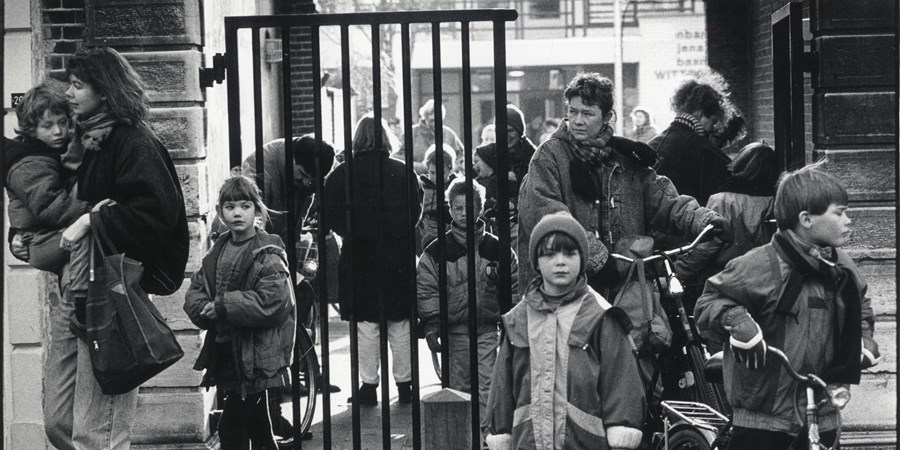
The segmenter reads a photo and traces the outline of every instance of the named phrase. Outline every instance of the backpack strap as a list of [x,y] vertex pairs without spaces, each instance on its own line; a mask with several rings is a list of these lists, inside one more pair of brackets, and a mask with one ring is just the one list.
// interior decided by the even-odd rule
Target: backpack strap
[[[775,314],[794,318],[795,321],[799,321],[797,315],[792,312],[801,291],[805,277],[802,273],[792,268],[785,286],[780,295],[776,305]],[[780,264],[778,255],[774,245],[767,247],[767,254],[769,258],[770,266],[773,277],[776,281],[776,285],[782,285],[784,281],[780,269]]]

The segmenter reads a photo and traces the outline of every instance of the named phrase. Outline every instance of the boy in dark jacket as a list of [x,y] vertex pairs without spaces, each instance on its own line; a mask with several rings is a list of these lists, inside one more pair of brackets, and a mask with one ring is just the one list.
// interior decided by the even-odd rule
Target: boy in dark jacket
[[[65,169],[60,162],[61,155],[66,149],[70,135],[69,107],[64,95],[48,85],[40,85],[28,91],[17,108],[18,136],[15,140],[7,140],[7,190],[10,198],[8,210],[10,221],[10,242],[13,252],[38,269],[58,273],[69,259],[69,252],[60,248],[61,231],[90,209],[87,203],[77,199],[75,173]],[[27,246],[27,252],[20,252],[15,249]]]
[[[872,338],[874,325],[873,312],[866,294],[866,284],[853,261],[840,247],[849,240],[848,194],[836,178],[814,165],[782,176],[776,192],[775,213],[778,229],[771,242],[729,262],[723,271],[709,279],[696,307],[697,326],[703,336],[719,346],[727,343],[724,358],[724,379],[728,397],[734,409],[734,429],[729,449],[788,449],[798,438],[801,444],[806,438],[802,423],[794,414],[795,399],[804,409],[805,398],[793,398],[793,381],[779,362],[766,362],[767,345],[772,345],[783,350],[799,373],[817,374],[827,383],[830,395],[860,382],[860,371],[880,362],[878,346]],[[829,404],[819,409],[819,422],[823,443],[832,446],[838,425],[836,406]]]
[[[474,255],[476,298],[469,299],[468,280],[467,229],[469,222],[465,211],[467,190],[465,180],[459,178],[451,183],[446,195],[450,203],[453,222],[446,234],[446,246],[443,256],[447,266],[448,342],[450,373],[449,387],[465,392],[471,392],[469,357],[469,302],[476,301],[478,364],[478,377],[477,388],[483,426],[486,424],[483,412],[486,405],[498,342],[498,326],[501,310],[497,295],[498,272],[501,247],[498,238],[485,230],[484,222],[477,219],[483,210],[485,189],[473,182],[474,245],[476,251]],[[425,248],[417,267],[418,314],[425,325],[426,340],[431,351],[442,352],[440,337],[440,293],[438,281],[441,266],[438,251],[439,243],[435,240]],[[508,247],[512,283],[511,292],[514,300],[518,292],[516,254]]]
[[503,317],[504,331],[492,379],[487,414],[487,443],[490,449],[635,449],[640,445],[642,433],[639,429],[645,413],[644,391],[628,337],[630,322],[625,312],[611,305],[587,284],[585,272],[588,248],[585,229],[569,214],[563,212],[544,216],[534,228],[528,250],[528,262],[538,274],[527,287],[521,301]]

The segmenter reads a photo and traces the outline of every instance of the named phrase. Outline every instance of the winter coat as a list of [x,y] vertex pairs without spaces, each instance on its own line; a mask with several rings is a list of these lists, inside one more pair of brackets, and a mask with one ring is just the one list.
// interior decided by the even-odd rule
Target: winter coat
[[[424,157],[427,150],[431,145],[435,144],[435,132],[420,122],[412,127],[413,143],[413,160],[418,174],[425,174],[427,169],[424,165]],[[448,145],[455,151],[457,155],[462,154],[464,147],[457,134],[450,127],[443,125],[443,143]],[[405,135],[401,135],[400,140],[400,148],[392,157],[400,161],[405,161]]]
[[140,284],[149,293],[169,295],[182,286],[189,250],[189,239],[184,199],[178,176],[168,151],[150,131],[122,123],[115,126],[97,151],[85,151],[78,173],[78,197],[92,205],[108,198],[115,201],[116,205],[106,205],[91,213],[91,222],[102,221],[112,241],[119,251],[142,263],[145,269]]
[[[575,143],[561,127],[549,140],[542,144],[533,158],[519,197],[519,228],[518,255],[527,255],[530,235],[537,222],[545,215],[561,211],[568,211],[587,230],[589,247],[595,250],[600,244],[611,250],[621,238],[637,235],[645,235],[650,228],[664,230],[672,234],[695,235],[715,216],[714,212],[702,207],[691,197],[679,194],[667,178],[659,176],[652,170],[625,156],[616,148],[634,143],[616,137],[610,143],[614,150],[603,164],[592,169],[593,182],[601,186],[603,201],[590,201],[574,192],[569,168],[574,158]],[[525,285],[537,275],[530,264],[519,264],[519,283]],[[594,288],[606,293],[611,286],[591,284]],[[605,255],[600,263],[605,264]]]
[[773,216],[773,196],[754,196],[732,192],[721,192],[711,196],[707,204],[708,208],[718,213],[731,225],[733,237],[730,242],[724,242],[717,238],[701,243],[692,251],[679,258],[675,266],[675,271],[683,282],[702,285],[706,279],[722,270],[728,262],[756,247],[762,246],[771,240],[772,234],[766,220]]
[[[286,253],[281,238],[259,230],[242,254],[233,278],[224,281],[221,291],[216,290],[216,272],[219,255],[231,239],[231,233],[223,233],[202,260],[201,269],[192,275],[190,286],[185,295],[184,310],[192,322],[201,329],[208,330],[194,368],[207,371],[200,386],[212,386],[217,385],[215,365],[217,328],[229,336],[233,354],[236,358],[235,366],[239,369],[241,395],[255,394],[269,388],[283,386],[291,360],[296,330],[296,312]],[[206,319],[199,314],[208,302],[214,302],[217,314],[217,320]]]
[[[501,313],[500,305],[497,296],[497,283],[499,279],[499,263],[501,247],[497,237],[484,231],[484,223],[479,221],[479,227],[475,232],[476,239],[475,244],[476,254],[474,258],[478,333],[496,331]],[[446,263],[447,301],[449,332],[468,334],[469,293],[468,282],[468,262],[466,240],[466,230],[454,225],[446,234],[445,248],[443,258]],[[439,331],[440,309],[439,273],[441,268],[439,256],[439,243],[436,239],[426,248],[417,265],[417,278],[418,312],[426,327],[426,333],[430,330]],[[517,269],[516,254],[509,248],[511,267],[511,291],[513,299],[518,296]]]
[[530,161],[537,150],[532,141],[525,137],[519,140],[518,145],[509,150],[508,159],[509,170],[514,172],[516,176],[516,184],[510,188],[510,196],[515,201],[524,178],[527,175]]
[[[423,200],[422,217],[418,225],[420,240],[420,244],[423,248],[438,236],[438,222],[441,212],[444,218],[445,230],[449,230],[452,219],[450,215],[448,199],[444,196],[444,204],[442,208],[438,208],[438,195],[437,184],[431,181],[427,175],[420,175],[419,180],[423,188],[424,196]],[[456,178],[456,174],[450,174],[447,181],[442,184],[443,190],[446,191],[452,181]]]
[[658,174],[669,178],[679,193],[693,197],[701,204],[706,204],[711,195],[718,192],[729,177],[728,166],[731,160],[708,139],[698,134],[688,126],[675,120],[665,131],[654,139],[660,160],[656,168]]
[[636,361],[631,352],[628,338],[629,320],[623,311],[611,305],[582,281],[578,291],[563,299],[554,311],[544,298],[537,279],[529,288],[519,303],[503,317],[504,330],[493,375],[487,410],[488,433],[494,435],[511,435],[511,449],[606,449],[622,446],[622,434],[639,436],[645,410],[644,394]]
[[[813,276],[805,279],[790,315],[777,314],[775,310],[793,267],[775,248],[772,242],[729,262],[723,271],[708,280],[704,291],[695,308],[698,329],[703,337],[720,347],[729,341],[729,332],[724,328],[730,314],[740,314],[738,307],[743,307],[759,325],[767,344],[782,349],[791,361],[795,370],[802,374],[820,374],[831,365],[835,354],[834,337],[842,331],[834,324],[844,324],[844,313],[847,309],[843,299]],[[788,376],[781,364],[771,358],[764,368],[753,370],[735,362],[731,351],[726,350],[724,356],[724,379],[727,396],[734,410],[734,425],[744,427],[797,434],[801,427],[794,414],[794,394],[801,396],[800,411],[805,407],[805,390],[801,387],[794,392],[795,381]],[[866,294],[866,285],[852,259],[842,250],[837,249],[837,267],[847,268],[852,275],[841,283],[854,283],[858,286],[863,336],[871,338],[874,329],[872,308]],[[831,406],[819,409],[819,425],[823,431],[833,430],[837,427],[835,410]],[[802,245],[787,232],[788,241],[809,263],[819,265],[810,254],[810,248]],[[839,338],[849,340],[862,338],[844,335]]]
[[324,232],[334,231],[344,239],[338,270],[340,307],[342,319],[349,320],[352,313],[359,321],[375,322],[379,320],[379,295],[383,296],[385,316],[390,320],[401,320],[409,318],[414,297],[410,293],[415,285],[415,271],[411,258],[414,253],[414,229],[421,216],[423,190],[414,176],[416,191],[411,193],[405,164],[388,157],[386,152],[369,150],[353,155],[351,223],[347,222],[346,187],[350,177],[349,164],[345,162],[335,168],[325,181],[325,192],[322,204]]
[[50,147],[35,138],[20,137],[14,140],[6,140],[7,169],[6,184],[10,199],[8,208],[10,227],[23,230],[56,229],[67,227],[82,215],[91,210],[86,201],[78,200],[76,191],[73,187],[75,182],[75,174],[65,170],[60,162],[61,151]]

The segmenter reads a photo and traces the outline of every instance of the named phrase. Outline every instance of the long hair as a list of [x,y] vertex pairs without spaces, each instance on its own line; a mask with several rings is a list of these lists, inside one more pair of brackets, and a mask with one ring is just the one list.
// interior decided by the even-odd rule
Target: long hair
[[352,150],[354,154],[365,151],[375,150],[379,150],[389,154],[393,153],[398,147],[397,143],[397,139],[390,130],[383,118],[381,121],[381,147],[376,149],[375,135],[376,123],[373,115],[370,113],[362,117],[357,124],[352,143]]
[[254,181],[250,178],[242,174],[239,168],[236,168],[231,171],[231,176],[225,180],[219,191],[216,207],[220,217],[222,208],[225,202],[234,201],[249,201],[253,203],[256,208],[263,225],[270,222],[270,210],[264,203],[260,190]]
[[53,85],[45,83],[37,86],[27,91],[21,103],[17,106],[16,111],[18,122],[18,129],[15,130],[16,134],[34,137],[36,132],[36,128],[42,119],[45,112],[49,111],[54,114],[59,114],[68,117],[70,112],[68,101],[63,93]]
[[141,78],[123,56],[113,49],[106,47],[81,49],[66,62],[66,76],[73,75],[83,82],[89,84],[101,95],[105,96],[109,113],[121,121],[133,126],[143,126],[149,111],[148,104],[149,100],[145,92],[145,85]]

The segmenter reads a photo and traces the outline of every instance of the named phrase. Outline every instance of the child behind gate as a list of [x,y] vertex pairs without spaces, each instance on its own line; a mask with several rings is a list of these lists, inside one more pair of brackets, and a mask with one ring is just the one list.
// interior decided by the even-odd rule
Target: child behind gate
[[194,370],[206,370],[201,386],[214,386],[225,393],[223,411],[218,428],[221,449],[243,449],[250,440],[254,449],[277,449],[273,434],[266,389],[286,386],[294,341],[296,314],[286,252],[280,236],[268,234],[257,226],[257,220],[268,221],[268,211],[255,184],[247,177],[236,175],[225,181],[220,190],[216,208],[218,216],[229,229],[229,233],[223,233],[203,259],[201,269],[193,275],[183,308],[194,324],[208,331]]

